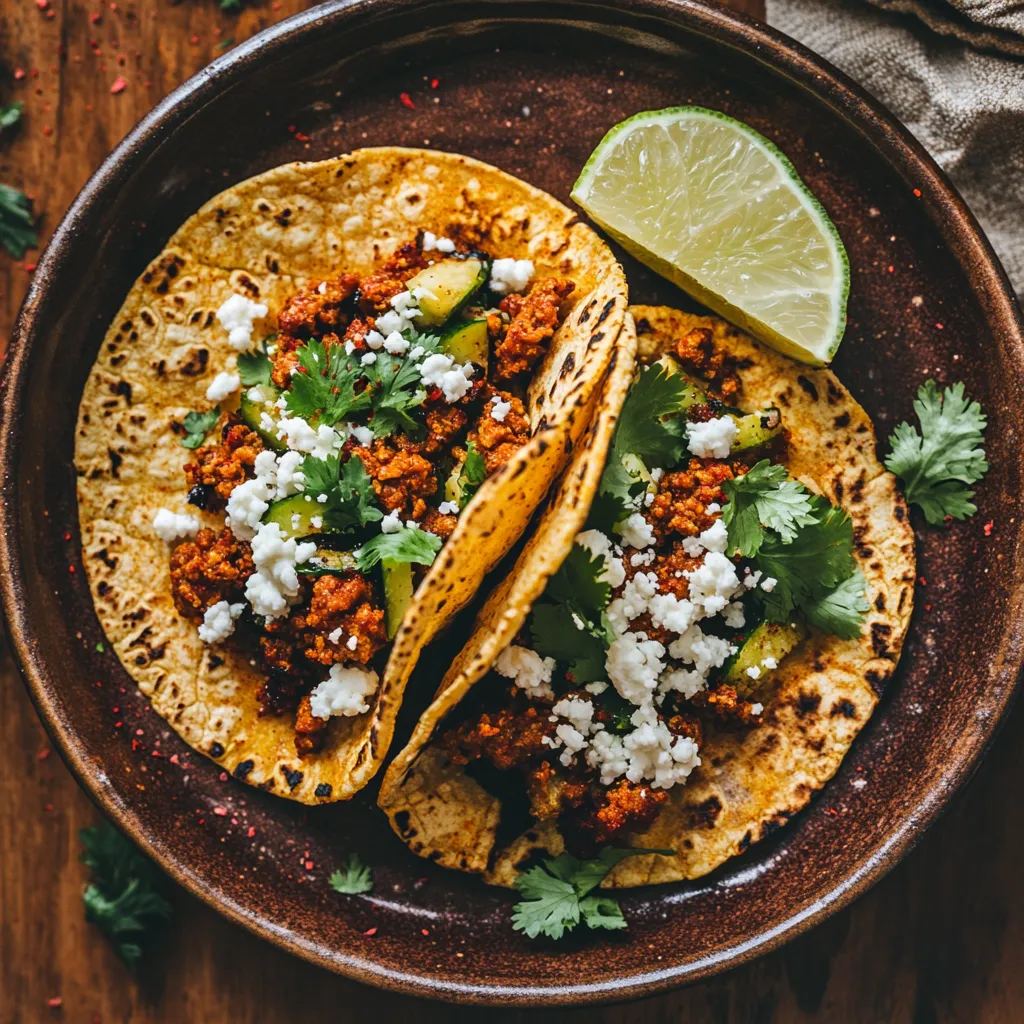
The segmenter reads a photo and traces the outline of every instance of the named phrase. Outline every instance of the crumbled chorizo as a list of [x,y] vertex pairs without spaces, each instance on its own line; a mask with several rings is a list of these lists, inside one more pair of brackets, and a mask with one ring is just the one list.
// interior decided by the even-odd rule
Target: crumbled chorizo
[[667,790],[653,790],[649,785],[635,783],[623,779],[609,786],[592,787],[592,799],[564,815],[563,825],[569,845],[583,855],[587,855],[617,840],[622,833],[641,832],[650,827],[661,803],[667,799]]
[[171,552],[170,563],[171,589],[176,608],[185,616],[199,616],[208,608],[222,600],[237,601],[241,599],[246,581],[255,570],[248,542],[236,539],[229,529],[223,529],[219,535],[209,528],[204,528],[197,533],[195,540],[182,543]]
[[376,496],[382,507],[388,511],[399,510],[403,518],[422,519],[427,509],[425,498],[432,496],[437,490],[437,481],[431,463],[422,455],[394,447],[389,439],[376,439],[371,448],[354,447],[351,454],[360,458],[372,480]]
[[526,296],[512,294],[503,298],[498,308],[512,317],[503,338],[495,346],[496,379],[509,380],[530,370],[545,353],[559,323],[559,306],[576,289],[572,280],[549,278],[537,282]]
[[344,274],[338,278],[314,283],[300,290],[288,300],[278,317],[278,345],[282,349],[294,348],[299,342],[331,332],[335,332],[348,323],[351,316],[349,301],[359,285],[358,278],[350,274]]
[[184,470],[189,488],[198,492],[194,496],[190,493],[190,501],[207,510],[218,510],[224,508],[233,489],[251,476],[256,457],[264,448],[260,436],[244,424],[236,422],[226,424],[223,431],[221,444],[204,446],[196,449],[193,456],[195,461],[185,465]]
[[310,696],[306,695],[300,700],[297,710],[294,731],[294,739],[296,752],[300,757],[319,752],[323,745],[329,720],[316,717],[312,714]]
[[[273,715],[295,710],[301,699],[310,690],[310,683],[294,674],[276,669],[268,659],[269,670],[256,695],[259,715]],[[263,652],[266,658],[266,646]],[[290,646],[284,643],[285,648]],[[261,638],[261,643],[265,638]]]
[[695,708],[709,713],[720,722],[727,725],[746,726],[757,723],[761,718],[753,712],[754,702],[740,698],[735,688],[729,685],[720,685],[713,690],[702,692],[691,698],[691,704]]
[[362,311],[369,314],[382,314],[390,308],[390,300],[396,295],[406,290],[406,282],[427,265],[427,259],[414,241],[399,247],[392,256],[385,261],[382,266],[363,279],[359,287],[359,306]]
[[[505,465],[530,438],[530,426],[522,400],[498,389],[488,389],[478,420],[468,436],[483,456],[488,474]],[[493,418],[494,405],[490,400],[493,395],[512,405],[502,421]]]
[[710,503],[724,504],[724,499],[721,484],[734,476],[733,468],[724,461],[692,458],[686,469],[663,474],[652,503],[643,513],[660,543],[673,532],[688,537],[696,536],[711,526],[715,517],[705,511]]
[[676,353],[684,364],[713,386],[726,399],[734,397],[739,393],[740,383],[734,367],[734,361],[722,350],[715,349],[712,330],[705,328],[695,328],[679,339],[676,345]]
[[435,508],[429,506],[426,516],[420,525],[423,530],[434,534],[446,541],[455,530],[458,520],[457,514],[442,514]]
[[[313,586],[309,609],[305,614],[292,614],[293,626],[307,659],[325,665],[351,661],[366,664],[387,642],[383,610],[377,606],[372,586],[363,575],[352,573],[341,575],[326,575],[318,578]],[[339,628],[343,631],[337,643],[330,641],[330,635]],[[353,636],[357,639],[354,649],[348,646]]]
[[505,770],[526,765],[551,752],[551,747],[544,740],[554,736],[556,724],[551,721],[550,708],[538,703],[519,709],[507,708],[494,712],[483,712],[478,718],[463,723],[445,733],[439,741],[442,748],[455,764],[467,764],[474,760],[485,758],[498,769]]
[[428,403],[425,419],[426,435],[422,441],[412,441],[400,433],[394,438],[400,449],[429,457],[441,453],[448,454],[467,425],[468,419],[466,414],[459,406],[450,404],[443,400]]

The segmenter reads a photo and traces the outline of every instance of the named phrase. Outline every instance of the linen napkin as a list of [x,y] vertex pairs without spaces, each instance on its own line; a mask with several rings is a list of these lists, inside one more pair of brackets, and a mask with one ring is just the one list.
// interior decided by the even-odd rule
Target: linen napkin
[[1024,4],[1010,0],[766,0],[768,22],[817,52],[851,76],[896,114],[947,172],[982,225],[1002,262],[1020,299],[1024,293]]

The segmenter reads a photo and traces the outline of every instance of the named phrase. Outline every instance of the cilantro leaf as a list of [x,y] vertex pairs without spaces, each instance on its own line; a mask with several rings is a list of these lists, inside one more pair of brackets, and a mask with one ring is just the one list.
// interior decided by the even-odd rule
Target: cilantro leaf
[[801,611],[806,619],[820,630],[838,636],[843,639],[852,639],[860,635],[864,616],[870,608],[865,598],[865,578],[858,569],[834,589],[821,596],[804,600],[801,605]]
[[365,573],[383,559],[398,563],[413,563],[430,565],[443,544],[442,539],[436,535],[416,527],[403,526],[399,531],[392,533],[381,533],[376,535],[356,552],[358,570]]
[[471,440],[466,447],[466,456],[462,464],[458,479],[458,485],[460,498],[459,502],[460,510],[466,507],[487,476],[485,460]]
[[422,385],[421,371],[417,362],[409,359],[397,359],[381,349],[377,354],[376,362],[363,368],[370,383],[368,390],[372,389],[372,402],[374,413],[369,425],[376,437],[386,437],[400,430],[415,439],[423,433],[423,425],[410,415],[410,410],[421,406],[426,397],[426,392]]
[[24,106],[22,102],[17,101],[7,105],[0,105],[0,130],[12,127],[20,121]]
[[598,623],[610,600],[611,590],[609,582],[599,580],[605,570],[604,558],[593,554],[583,545],[576,543],[557,571],[550,577],[545,590],[545,597],[557,603],[570,606],[584,618]]
[[620,929],[626,927],[626,922],[616,901],[610,897],[588,895],[618,862],[628,857],[653,853],[672,855],[672,850],[620,849],[605,848],[596,859],[582,861],[568,854],[548,859],[531,869],[518,875],[514,883],[525,898],[516,904],[513,913],[513,928],[533,939],[542,934],[557,940],[582,921],[588,928]]
[[204,414],[193,410],[189,412],[184,417],[183,423],[187,433],[185,437],[179,440],[178,444],[192,450],[203,444],[207,432],[215,426],[220,416],[220,406],[216,406]]
[[342,345],[325,346],[321,341],[313,339],[296,350],[300,367],[305,371],[292,374],[286,397],[286,407],[291,415],[330,426],[352,413],[367,410],[371,407],[371,395],[369,387],[356,393],[355,384],[364,374],[364,368],[358,363],[351,362]]
[[616,522],[625,518],[632,510],[631,500],[643,489],[643,484],[623,463],[627,455],[637,460],[663,466],[676,463],[685,449],[684,423],[680,418],[662,419],[679,411],[688,380],[683,374],[669,374],[659,363],[643,368],[626,398],[615,432],[595,503],[590,516],[590,522],[607,533]]
[[785,621],[796,607],[801,607],[818,600],[854,574],[856,567],[853,551],[853,524],[846,511],[831,504],[825,499],[813,494],[810,498],[814,520],[801,527],[795,539],[787,544],[775,531],[765,532],[754,563],[766,576],[778,580],[772,593],[760,592],[769,620],[777,622]]
[[6,185],[0,184],[0,243],[13,258],[21,259],[27,249],[38,247],[38,237],[34,229],[34,218],[31,212],[29,200],[23,192]]
[[573,613],[568,606],[541,601],[536,604],[531,614],[530,629],[532,647],[543,657],[550,657],[567,665],[567,670],[573,677],[574,681],[580,684],[604,680],[607,675],[605,664],[608,643],[596,636],[584,619],[582,629],[573,618]]
[[271,377],[272,363],[267,350],[267,342],[275,337],[272,335],[262,341],[258,347],[252,351],[240,353],[237,358],[237,366],[240,379],[243,386],[248,387],[271,384]]
[[344,870],[335,870],[331,875],[329,881],[333,890],[340,893],[349,894],[360,894],[370,892],[373,887],[373,875],[371,869],[363,863],[357,854],[352,853],[344,864]]
[[767,458],[759,462],[744,475],[723,483],[723,490],[729,500],[723,509],[723,520],[727,528],[730,548],[746,557],[754,557],[760,549],[765,527],[775,530],[786,544],[796,539],[798,528],[814,522],[809,491],[797,481],[790,479],[784,466],[772,464]]
[[82,893],[86,919],[97,926],[111,942],[120,957],[131,968],[142,960],[144,950],[141,942],[155,925],[171,916],[171,906],[158,891],[159,875],[150,861],[132,844],[106,821],[99,826],[81,829],[79,833],[83,848],[81,859],[91,870],[91,880]]
[[339,456],[332,455],[322,459],[308,454],[303,461],[304,493],[312,496],[327,495],[327,501],[321,504],[324,523],[333,529],[341,531],[349,531],[383,519],[383,514],[375,504],[376,498],[371,479],[359,457],[354,455],[341,467]]
[[947,388],[940,394],[934,380],[928,380],[919,389],[914,405],[921,427],[920,434],[911,424],[904,422],[897,426],[890,438],[891,451],[885,462],[887,468],[903,480],[906,500],[919,506],[930,524],[939,525],[948,517],[965,520],[978,510],[972,499],[975,492],[967,486],[980,480],[989,467],[982,444],[987,420],[979,404],[966,398],[962,381]]

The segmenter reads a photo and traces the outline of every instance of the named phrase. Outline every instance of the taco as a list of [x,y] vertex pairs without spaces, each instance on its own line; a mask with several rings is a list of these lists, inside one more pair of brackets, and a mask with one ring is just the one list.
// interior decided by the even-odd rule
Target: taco
[[373,776],[386,752],[408,679],[422,649],[469,599],[524,528],[590,420],[626,314],[625,276],[609,249],[563,205],[534,187],[473,159],[429,151],[379,147],[318,163],[285,165],[240,183],[211,200],[179,230],[132,288],[102,345],[81,399],[75,456],[84,560],[101,624],[119,659],[157,710],[185,740],[243,781],[307,804],[349,798]]
[[[449,867],[480,873],[490,883],[508,885],[543,852],[588,857],[611,845],[675,852],[623,859],[603,884],[629,886],[701,877],[789,821],[833,774],[874,708],[899,656],[913,606],[914,540],[903,499],[876,457],[874,431],[868,416],[830,371],[797,365],[720,321],[658,307],[631,307],[637,326],[639,367],[615,426],[594,420],[606,441],[578,450],[557,494],[506,579],[485,602],[469,639],[407,745],[387,769],[378,801],[412,851]],[[582,481],[581,509],[567,509],[565,498]]]

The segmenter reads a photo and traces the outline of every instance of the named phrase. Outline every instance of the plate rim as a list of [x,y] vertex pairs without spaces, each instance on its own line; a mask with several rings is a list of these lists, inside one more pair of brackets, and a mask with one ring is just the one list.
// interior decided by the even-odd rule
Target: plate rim
[[[366,957],[326,949],[245,906],[210,885],[167,844],[155,842],[145,832],[135,811],[117,796],[60,713],[35,648],[36,630],[24,614],[22,567],[17,555],[19,525],[11,453],[20,423],[20,408],[34,341],[34,312],[46,299],[81,228],[166,134],[225,86],[232,85],[318,29],[343,31],[346,23],[382,11],[421,8],[442,12],[454,5],[433,0],[330,0],[267,28],[205,67],[168,95],[137,123],[90,177],[65,214],[41,256],[13,329],[0,383],[0,603],[12,654],[34,705],[66,765],[91,799],[180,885],[225,916],[281,948],[352,979],[392,991],[465,1004],[535,1006],[596,1004],[654,995],[709,976],[770,952],[849,904],[900,862],[974,773],[1005,720],[1017,692],[1024,655],[1021,642],[1024,624],[1017,624],[1005,667],[1014,675],[969,757],[961,758],[941,788],[935,786],[888,840],[818,899],[790,915],[773,930],[696,961],[594,983],[528,987],[502,984],[457,984],[425,974],[402,973]],[[614,11],[620,27],[643,19],[646,28],[665,21],[738,50],[833,109],[903,180],[919,189],[926,211],[966,275],[996,334],[1024,354],[1024,322],[1003,268],[972,213],[939,166],[893,115],[851,79],[797,42],[751,17],[699,0],[559,0],[555,5],[529,0],[493,0],[487,4],[490,21],[516,9],[540,20],[551,10]],[[1024,540],[1023,523],[1016,542]]]

